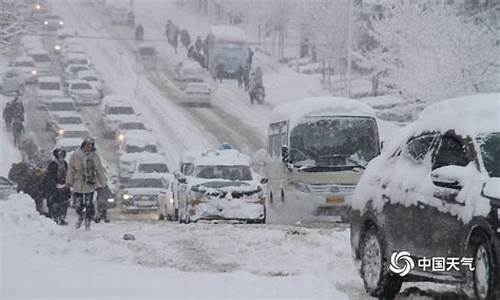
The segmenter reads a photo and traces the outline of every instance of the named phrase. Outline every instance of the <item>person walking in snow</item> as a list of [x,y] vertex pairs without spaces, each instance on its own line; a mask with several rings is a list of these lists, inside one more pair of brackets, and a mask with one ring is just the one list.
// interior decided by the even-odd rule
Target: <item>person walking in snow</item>
[[180,39],[182,44],[186,49],[187,50],[191,43],[191,38],[187,29],[183,29],[180,34],[181,34]]
[[46,180],[45,181],[47,194],[45,194],[49,211],[49,215],[58,225],[68,225],[65,220],[71,194],[69,187],[66,184],[66,176],[68,167],[68,163],[65,161],[66,151],[57,147],[53,152],[54,160],[50,162],[47,168]]
[[107,186],[107,181],[102,163],[100,158],[96,151],[94,138],[87,137],[83,141],[79,149],[73,153],[69,161],[66,182],[73,190],[73,196],[77,213],[79,217],[75,227],[79,228],[84,220],[85,222],[85,229],[90,231],[90,224],[95,212],[93,201],[94,193],[97,189]]
[[197,36],[197,38],[195,42],[195,48],[198,53],[201,53],[203,49],[203,42],[201,38],[201,36]]
[[22,133],[24,132],[24,126],[22,121],[15,119],[14,120],[12,123],[12,131],[13,135],[14,145],[18,146],[20,142]]
[[110,190],[108,186],[107,185],[105,186],[97,189],[97,195],[96,199],[97,205],[97,210],[95,220],[96,223],[99,223],[102,219],[105,223],[109,223],[110,221],[107,214],[108,203],[108,199],[113,198],[113,194]]
[[3,118],[5,122],[5,127],[6,125],[7,130],[10,130],[13,117],[13,110],[12,106],[10,102],[7,102],[4,108],[3,113]]
[[135,30],[135,39],[138,40],[143,40],[144,34],[144,29],[142,25],[140,24],[138,24]]

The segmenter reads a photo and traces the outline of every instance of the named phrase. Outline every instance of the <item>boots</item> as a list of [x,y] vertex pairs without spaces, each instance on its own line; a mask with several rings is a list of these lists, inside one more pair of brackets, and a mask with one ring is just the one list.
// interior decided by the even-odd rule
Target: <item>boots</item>
[[90,231],[91,218],[85,218],[85,229],[86,231]]

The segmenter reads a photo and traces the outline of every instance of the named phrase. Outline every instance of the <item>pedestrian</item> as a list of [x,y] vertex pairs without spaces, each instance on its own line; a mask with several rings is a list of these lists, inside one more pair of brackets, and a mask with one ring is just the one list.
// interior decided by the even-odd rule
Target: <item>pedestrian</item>
[[143,40],[144,34],[144,29],[142,25],[140,24],[138,24],[135,31],[135,39],[138,40]]
[[177,54],[178,43],[179,37],[179,31],[178,27],[174,24],[173,26],[172,33],[172,40],[171,45],[172,45],[174,49],[174,53]]
[[96,199],[97,205],[97,211],[95,219],[95,222],[98,223],[102,220],[106,223],[109,223],[110,221],[107,214],[108,202],[108,200],[113,198],[113,195],[108,186],[108,185],[105,186],[97,189],[97,195]]
[[255,74],[253,79],[255,83],[256,86],[263,86],[263,73],[261,68],[259,67],[258,66],[255,70]]
[[27,162],[23,161],[12,164],[8,174],[9,179],[16,183],[17,187],[17,192],[22,192],[29,195],[34,201],[36,210],[42,215],[46,214],[43,201],[44,189],[43,191],[44,186],[43,181],[44,181],[45,173],[43,169],[40,165],[32,166]]
[[243,77],[244,87],[245,91],[247,91],[249,90],[250,76],[250,71],[247,65],[244,70]]
[[202,53],[201,52],[203,49],[203,42],[200,36],[197,36],[197,38],[195,42],[195,48],[198,53]]
[[66,177],[68,168],[68,164],[65,160],[66,155],[66,151],[57,147],[53,152],[54,159],[49,163],[45,180],[45,187],[47,203],[49,211],[49,215],[58,225],[68,225],[65,220],[69,203],[71,192],[69,188],[66,184]]
[[197,56],[198,56],[196,52],[195,47],[192,45],[191,45],[188,50],[187,55],[187,57],[193,59],[193,60],[197,60]]
[[180,39],[182,44],[186,49],[186,51],[191,43],[191,38],[187,29],[183,29],[180,34],[181,34]]
[[223,64],[221,63],[219,63],[216,68],[216,78],[220,80],[219,81],[221,84],[223,79],[224,74],[224,70],[225,68]]
[[78,220],[74,227],[79,228],[84,220],[85,222],[85,229],[90,231],[90,222],[94,215],[95,211],[93,200],[94,194],[97,188],[103,187],[107,185],[107,181],[102,163],[100,158],[96,150],[94,138],[87,137],[83,141],[80,147],[72,155],[69,161],[66,183],[73,189],[73,196],[78,216]]
[[14,145],[18,146],[20,143],[21,136],[24,131],[24,127],[23,122],[17,119],[14,119],[13,123],[12,121],[12,131],[13,135]]
[[24,120],[24,110],[25,112],[24,106],[20,99],[19,98],[18,94],[12,101],[11,104],[12,114],[12,118],[13,120],[17,120],[23,122]]
[[240,64],[236,74],[238,83],[238,88],[242,88],[243,87],[244,75],[245,71],[243,66]]
[[10,130],[13,117],[13,111],[12,104],[9,102],[7,102],[4,108],[3,113],[3,118],[5,122],[5,125],[8,130]]
[[254,53],[250,47],[248,49],[247,66],[250,71],[252,67],[253,57]]

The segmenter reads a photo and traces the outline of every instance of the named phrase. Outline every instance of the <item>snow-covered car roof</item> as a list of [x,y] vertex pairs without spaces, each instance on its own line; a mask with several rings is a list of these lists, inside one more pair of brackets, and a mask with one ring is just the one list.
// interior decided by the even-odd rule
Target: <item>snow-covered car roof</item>
[[299,123],[306,117],[327,116],[352,116],[371,117],[375,118],[375,112],[371,107],[356,100],[347,98],[325,96],[321,97],[314,97],[306,98],[296,102],[288,103],[277,107],[271,112],[270,122],[273,123],[288,120],[290,129]]
[[54,114],[57,118],[61,118],[76,117],[83,119],[82,115],[79,112],[75,111],[62,111]]
[[122,161],[133,161],[135,162],[148,160],[153,155],[157,154],[159,153],[142,152],[139,152],[135,153],[124,153],[120,155],[119,160]]
[[196,165],[213,165],[224,166],[243,165],[250,166],[250,158],[246,155],[243,154],[236,150],[223,150],[219,151],[210,149],[211,150],[204,151],[201,155],[197,156],[193,163]]
[[92,87],[88,82],[88,81],[76,79],[74,80],[68,80],[65,82],[69,85],[78,84],[86,84]]
[[75,104],[74,99],[67,97],[60,97],[56,98],[52,98],[50,101],[50,103],[57,103],[64,102],[62,103],[70,102],[74,104]]
[[93,70],[82,70],[77,73],[78,78],[82,78],[90,76],[99,78],[101,77],[98,73]]
[[38,77],[38,82],[62,82],[62,81],[61,77],[53,76],[40,76],[42,77]]
[[156,49],[156,47],[154,45],[145,43],[144,44],[140,44],[137,48],[138,49],[144,49],[148,48],[149,50],[149,48]]
[[102,99],[105,104],[110,107],[122,107],[126,106],[128,107],[132,107],[128,100],[127,101],[124,97],[116,95],[107,95]]
[[210,89],[210,87],[207,83],[201,82],[188,82],[187,81],[186,86],[187,89],[192,88],[204,88],[208,90]]
[[140,133],[142,134],[131,134],[126,136],[125,139],[124,144],[127,145],[132,145],[136,146],[143,147],[147,145],[157,145],[156,140],[148,131],[144,132]]
[[147,156],[143,158],[142,158],[137,161],[137,164],[145,164],[152,163],[150,164],[157,163],[162,163],[167,164],[166,159],[164,156],[158,153],[149,153],[152,154]]
[[492,93],[488,94],[480,94],[444,100],[431,105],[421,112],[415,126],[416,128],[420,124],[426,128],[444,131],[442,130],[455,129],[456,133],[461,132],[473,135],[492,132],[500,132],[500,93]]
[[87,60],[89,59],[88,55],[78,52],[76,52],[68,51],[66,55],[65,56],[65,60],[74,59],[78,59]]
[[133,173],[130,177],[131,181],[133,179],[165,179],[165,175],[162,173]]
[[247,41],[246,40],[246,35],[244,31],[238,27],[221,25],[216,25],[218,26],[212,26],[211,29],[211,33],[215,36],[215,40],[218,41],[241,42]]
[[65,132],[66,131],[89,131],[89,130],[85,124],[66,124],[62,126]]

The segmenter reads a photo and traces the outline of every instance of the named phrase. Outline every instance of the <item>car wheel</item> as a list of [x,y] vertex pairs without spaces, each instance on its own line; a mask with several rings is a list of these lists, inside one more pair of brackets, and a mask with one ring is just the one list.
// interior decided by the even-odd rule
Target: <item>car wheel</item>
[[382,298],[393,298],[400,290],[402,283],[402,279],[398,278],[391,274],[389,269],[387,267],[387,257],[385,257],[385,245],[379,231],[375,228],[371,227],[362,236],[360,251],[361,261],[361,276],[363,280],[366,291],[372,296]]
[[494,291],[495,283],[499,280],[496,278],[496,274],[494,263],[493,249],[490,241],[487,236],[483,234],[472,236],[469,247],[470,255],[473,259],[474,265],[474,269],[472,272],[467,270],[466,279],[466,287],[465,292],[469,297],[480,300],[494,300]]

